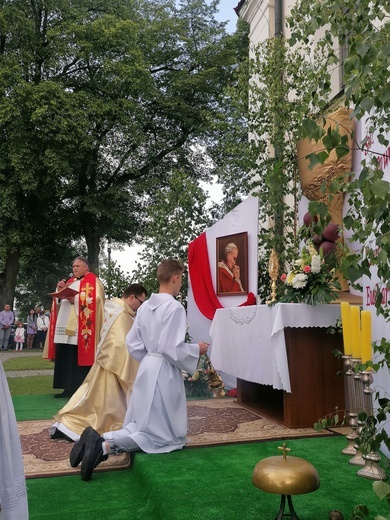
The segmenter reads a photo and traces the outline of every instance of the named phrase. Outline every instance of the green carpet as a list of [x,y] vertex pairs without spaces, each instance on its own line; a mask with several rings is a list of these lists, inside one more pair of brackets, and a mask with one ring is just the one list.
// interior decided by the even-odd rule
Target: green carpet
[[[280,501],[279,496],[262,492],[252,484],[252,472],[257,462],[266,457],[277,455],[280,442],[273,441],[260,443],[184,450],[161,455],[136,454],[133,468],[129,470],[95,474],[90,482],[83,482],[79,476],[60,477],[48,479],[27,480],[30,515],[30,520],[69,520],[90,520],[98,518],[121,520],[245,520],[250,519],[273,520],[278,512]],[[346,520],[350,518],[355,505],[364,504],[368,506],[371,520],[381,513],[384,517],[389,513],[388,508],[372,491],[372,481],[356,477],[356,468],[348,464],[348,457],[340,453],[345,446],[345,440],[342,436],[329,438],[292,440],[287,443],[295,456],[305,458],[315,466],[320,476],[320,489],[313,493],[294,497],[293,503],[300,520],[328,520],[329,510],[338,509],[342,511]]]
[[66,403],[70,399],[66,398],[54,398],[53,394],[39,395],[15,396],[12,397],[13,404],[17,421],[34,420],[40,420],[51,419]]
[[[69,398],[54,398],[54,394],[47,394],[43,395],[17,395],[12,396],[13,404],[17,421],[36,420],[43,420],[50,419],[68,402]],[[199,399],[195,397],[188,397],[187,400],[191,401],[196,400],[206,400],[206,397],[199,397]]]

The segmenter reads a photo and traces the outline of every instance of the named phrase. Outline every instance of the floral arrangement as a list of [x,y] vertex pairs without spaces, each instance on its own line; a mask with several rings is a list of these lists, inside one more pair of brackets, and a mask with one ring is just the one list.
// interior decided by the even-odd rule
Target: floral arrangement
[[280,278],[284,284],[284,293],[278,301],[292,303],[305,303],[310,305],[314,305],[322,303],[329,303],[338,298],[338,291],[340,286],[335,275],[335,262],[332,255],[324,256],[322,252],[317,250],[311,240],[307,240],[305,247],[302,250],[300,256],[294,263],[287,273],[283,273]]

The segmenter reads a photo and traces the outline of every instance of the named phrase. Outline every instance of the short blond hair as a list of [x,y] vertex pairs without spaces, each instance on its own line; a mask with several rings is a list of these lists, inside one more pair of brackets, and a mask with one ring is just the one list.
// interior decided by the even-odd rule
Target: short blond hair
[[183,263],[179,260],[173,259],[168,259],[163,261],[158,265],[157,272],[157,279],[159,284],[164,284],[169,282],[174,275],[184,273],[184,267]]

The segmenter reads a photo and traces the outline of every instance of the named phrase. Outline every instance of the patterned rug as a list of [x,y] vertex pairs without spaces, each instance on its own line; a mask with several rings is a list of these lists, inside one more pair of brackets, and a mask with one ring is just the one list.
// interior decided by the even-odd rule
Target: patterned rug
[[[188,425],[187,448],[222,445],[237,443],[256,442],[273,439],[285,439],[327,435],[333,434],[324,431],[319,434],[312,428],[298,429],[291,429],[276,423],[242,407],[232,399],[215,400],[187,401]],[[81,469],[69,467],[69,455],[73,444],[61,439],[53,440],[49,437],[48,430],[52,424],[53,420],[40,420],[36,421],[23,421],[18,423],[22,447],[26,478],[46,477],[78,474]],[[96,471],[109,471],[130,468],[134,459],[128,454],[122,454],[111,458],[99,465]]]

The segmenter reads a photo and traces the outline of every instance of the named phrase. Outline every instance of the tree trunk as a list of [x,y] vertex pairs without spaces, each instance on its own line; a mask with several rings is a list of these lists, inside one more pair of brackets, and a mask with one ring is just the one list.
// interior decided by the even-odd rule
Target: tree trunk
[[98,276],[99,270],[99,265],[100,243],[100,237],[96,236],[96,234],[92,232],[93,233],[85,233],[85,237],[87,245],[88,253],[89,270],[93,272]]
[[11,251],[7,251],[6,255],[4,272],[0,276],[0,310],[3,310],[5,304],[9,304],[13,310],[13,305],[18,272],[19,272],[19,266],[20,252],[19,247]]

